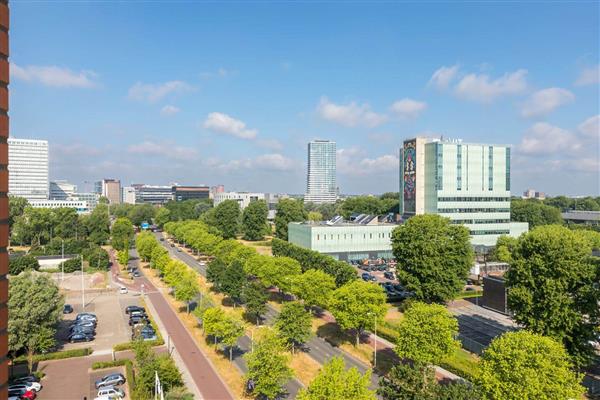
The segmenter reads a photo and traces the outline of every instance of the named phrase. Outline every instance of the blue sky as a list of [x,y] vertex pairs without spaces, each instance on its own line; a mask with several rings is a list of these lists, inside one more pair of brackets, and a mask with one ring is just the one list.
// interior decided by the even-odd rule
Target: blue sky
[[203,2],[11,2],[11,136],[50,140],[51,178],[71,180],[90,190],[84,182],[113,176],[125,183],[225,184],[226,189],[300,193],[305,190],[306,142],[317,137],[338,142],[338,181],[342,193],[378,193],[398,190],[398,148],[403,140],[418,135],[442,135],[470,142],[513,144],[513,191],[518,192],[530,187],[552,194],[598,194],[600,190],[599,65],[599,3],[487,2]]

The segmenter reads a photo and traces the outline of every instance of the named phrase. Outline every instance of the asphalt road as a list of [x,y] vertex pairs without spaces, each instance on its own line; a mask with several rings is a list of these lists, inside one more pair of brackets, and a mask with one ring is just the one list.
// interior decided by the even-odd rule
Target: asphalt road
[[[371,367],[358,360],[342,350],[332,345],[322,338],[313,335],[305,344],[305,351],[315,360],[319,363],[323,364],[330,360],[332,357],[339,356],[343,358],[347,368],[356,367],[361,373],[365,373],[366,371],[371,369]],[[177,247],[172,247],[166,242],[160,242],[168,250],[172,256],[177,258],[206,277],[206,267],[202,265],[193,257],[183,251],[176,251]],[[268,310],[264,317],[266,322],[271,325],[279,312],[268,304]],[[375,390],[378,386],[379,377],[376,373],[372,373],[371,380],[371,388]],[[161,233],[156,233],[157,239],[161,237]],[[288,388],[291,395],[291,388]]]

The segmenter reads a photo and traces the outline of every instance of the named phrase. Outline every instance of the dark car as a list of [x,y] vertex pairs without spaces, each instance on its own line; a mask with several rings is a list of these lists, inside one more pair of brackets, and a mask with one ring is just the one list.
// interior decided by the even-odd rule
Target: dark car
[[77,315],[75,319],[77,321],[90,321],[97,322],[97,317],[95,314],[87,313],[81,313]]
[[109,386],[120,385],[126,382],[125,378],[122,374],[118,373],[113,373],[115,374],[110,374],[103,377],[97,380],[96,379],[95,385],[96,389],[97,389],[103,386]]
[[129,325],[132,326],[139,323],[144,323],[148,322],[148,318],[144,316],[131,316],[129,320]]
[[35,382],[39,382],[39,378],[33,375],[29,375],[27,376],[26,376],[15,378],[11,380],[11,383],[15,384],[22,383]]
[[132,305],[131,306],[127,306],[125,309],[125,313],[128,314],[129,314],[133,311],[141,311],[145,312],[145,308],[143,307]]
[[76,333],[81,333],[86,334],[95,335],[96,331],[94,327],[83,326],[73,325],[75,326],[71,326],[70,331],[71,334]]
[[69,304],[65,304],[63,307],[63,314],[69,314],[73,312],[73,307]]
[[370,274],[365,272],[366,273],[362,273],[361,278],[366,281],[369,281],[371,279],[371,275]]
[[132,275],[136,278],[141,276],[142,275],[138,272],[140,271],[135,270],[137,271],[134,271]]
[[68,338],[71,343],[82,342],[88,342],[93,340],[94,336],[89,334],[79,333],[73,333]]
[[176,246],[172,243],[171,242],[170,247],[174,247]]
[[73,327],[77,326],[80,327],[94,328],[97,326],[96,322],[92,321],[74,321],[74,323],[70,326]]
[[377,268],[378,271],[386,271],[387,269],[387,265],[385,264],[380,264],[382,265],[378,265]]
[[393,280],[394,278],[394,274],[390,271],[385,271],[383,275],[387,279]]

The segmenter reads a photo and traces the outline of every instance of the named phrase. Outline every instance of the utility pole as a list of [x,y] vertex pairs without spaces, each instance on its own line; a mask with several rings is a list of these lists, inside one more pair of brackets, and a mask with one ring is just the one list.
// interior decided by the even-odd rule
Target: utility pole
[[62,243],[61,248],[61,265],[62,269],[61,276],[61,283],[64,284],[64,260],[64,241],[65,240],[61,239]]
[[81,268],[81,272],[82,294],[82,308],[84,312],[85,310],[85,282],[84,278],[83,261],[82,255],[80,255]]

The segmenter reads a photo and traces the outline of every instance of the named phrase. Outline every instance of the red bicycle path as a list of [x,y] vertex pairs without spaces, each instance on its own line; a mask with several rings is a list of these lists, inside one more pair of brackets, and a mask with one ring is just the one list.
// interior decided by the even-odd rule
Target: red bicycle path
[[[111,272],[113,281],[132,290],[141,291],[141,285],[144,285],[144,295],[150,300],[162,323],[168,330],[171,342],[175,347],[204,400],[233,400],[234,398],[227,387],[196,343],[163,296],[161,292],[155,288],[150,281],[143,276],[135,279],[133,284],[123,282],[119,277],[119,268],[112,251],[110,253],[112,263]],[[130,261],[141,273],[137,252],[131,251],[134,258]]]

